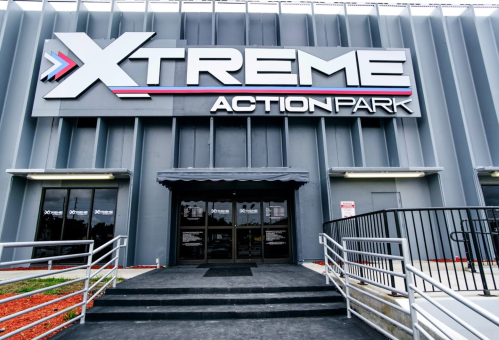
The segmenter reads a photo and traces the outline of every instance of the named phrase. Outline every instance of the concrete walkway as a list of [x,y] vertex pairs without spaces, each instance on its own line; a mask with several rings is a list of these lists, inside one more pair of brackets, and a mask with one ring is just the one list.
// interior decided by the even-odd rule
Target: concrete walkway
[[132,340],[138,339],[157,340],[169,339],[184,340],[242,340],[246,339],[281,340],[325,339],[330,340],[381,340],[385,338],[361,321],[354,317],[347,319],[345,315],[340,317],[251,319],[207,320],[194,321],[182,320],[146,321],[135,322],[125,321],[103,322],[92,322],[81,325],[75,325],[55,335],[51,340],[60,340],[67,339],[76,340],[91,339],[95,340],[102,339],[109,339]]
[[[450,311],[463,320],[464,320],[484,335],[491,339],[495,339],[499,331],[499,327],[464,306],[459,302],[451,298],[446,294],[442,292],[430,292],[429,295]],[[460,340],[479,339],[444,313],[416,294],[416,303],[422,307],[427,312],[440,322],[440,326],[453,335],[453,339]],[[497,292],[492,292],[493,296],[489,297],[479,296],[482,291],[458,291],[459,294],[498,317],[499,317],[499,297],[497,297]],[[303,263],[304,266],[318,273],[324,273],[325,267],[312,263]],[[397,303],[407,310],[409,309],[409,304],[407,298],[395,298],[392,302]],[[386,291],[377,288],[372,285],[368,285],[369,289],[379,292],[380,296],[385,295]],[[438,332],[424,317],[419,316],[418,320]],[[396,278],[399,284],[403,284],[402,279]],[[394,267],[396,272],[398,268],[401,272],[401,267]],[[453,285],[452,288],[457,290],[457,285]],[[352,281],[357,282],[353,278]]]
[[[3,281],[16,278],[28,277],[33,275],[48,274],[42,278],[68,278],[73,279],[78,278],[82,278],[86,276],[86,270],[75,270],[59,274],[49,275],[53,271],[45,270],[23,270],[19,271],[0,271],[0,281]],[[143,269],[118,269],[118,277],[121,277],[125,279],[129,279],[148,272],[155,269],[147,268]],[[106,274],[110,269],[104,269],[97,275],[100,276]],[[93,273],[97,271],[97,269],[93,269],[92,272]]]

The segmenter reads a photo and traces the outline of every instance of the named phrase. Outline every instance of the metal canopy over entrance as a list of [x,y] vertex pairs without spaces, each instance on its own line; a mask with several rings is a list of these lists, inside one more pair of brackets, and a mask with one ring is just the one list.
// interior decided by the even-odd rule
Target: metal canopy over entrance
[[244,192],[230,192],[205,195],[201,192],[179,198],[178,207],[177,264],[200,263],[262,263],[291,262],[291,237],[289,201],[286,194],[271,195],[266,191],[244,190]]
[[226,181],[231,182],[235,181],[282,182],[293,182],[300,186],[309,182],[309,172],[304,170],[291,169],[282,167],[284,168],[207,168],[169,169],[157,172],[157,181],[167,187],[171,187],[173,183],[178,182],[201,181],[209,181],[213,182]]

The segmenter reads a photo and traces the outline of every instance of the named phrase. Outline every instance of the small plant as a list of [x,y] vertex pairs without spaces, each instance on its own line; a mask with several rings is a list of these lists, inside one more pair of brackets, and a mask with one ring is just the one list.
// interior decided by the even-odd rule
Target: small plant
[[51,324],[49,323],[47,323],[43,326],[47,329],[49,329],[51,326]]
[[35,286],[29,286],[25,287],[22,287],[16,290],[15,292],[18,293],[23,293],[30,292],[37,289],[37,287]]
[[77,311],[73,309],[74,310],[71,310],[64,314],[64,318],[63,316],[64,321],[68,321],[74,319],[77,315]]

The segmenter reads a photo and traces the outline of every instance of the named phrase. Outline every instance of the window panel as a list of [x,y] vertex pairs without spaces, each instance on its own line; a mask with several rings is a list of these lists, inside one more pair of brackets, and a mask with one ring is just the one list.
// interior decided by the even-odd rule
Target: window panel
[[208,226],[232,226],[232,201],[219,201],[217,202],[208,202]]
[[181,204],[181,213],[180,211],[181,219],[181,226],[205,226],[205,201],[183,201]]
[[[68,206],[63,232],[63,240],[88,240],[88,231],[92,198],[92,189],[71,189],[69,197]],[[68,254],[81,253],[85,252],[85,246],[68,246],[66,247],[62,247],[62,254]]]
[[263,203],[263,207],[265,215],[264,216],[264,225],[289,225],[288,218],[287,203],[286,199],[281,201],[272,201]]
[[[35,240],[38,241],[58,241],[61,239],[61,235],[67,199],[67,189],[47,189],[45,192],[40,220],[37,234]],[[59,255],[59,247],[43,247],[34,249],[34,258],[53,256]]]
[[260,202],[237,202],[237,226],[255,226],[261,224]]
[[[94,240],[94,250],[111,240],[114,236],[115,219],[117,195],[117,189],[96,189],[94,195],[91,224],[90,238]],[[98,259],[104,254],[112,249],[112,244],[100,252],[97,256]],[[108,262],[111,257],[107,257],[103,262]]]

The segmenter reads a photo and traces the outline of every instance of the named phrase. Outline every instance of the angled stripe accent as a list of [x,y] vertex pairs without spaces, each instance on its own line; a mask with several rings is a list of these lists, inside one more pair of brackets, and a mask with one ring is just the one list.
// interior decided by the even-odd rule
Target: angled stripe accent
[[73,69],[78,66],[75,62],[65,55],[63,53],[59,52],[58,55],[66,64],[66,66],[55,75],[55,80],[57,80],[64,76],[65,75]]
[[236,87],[232,86],[222,87],[165,87],[147,86],[145,87],[109,87],[112,92],[116,94],[194,94],[301,94],[310,95],[314,94],[325,95],[381,95],[408,96],[412,95],[412,88],[333,88],[311,87],[276,87],[272,86],[266,87]]
[[44,81],[45,80],[51,80],[50,75],[57,71],[57,70],[61,65],[58,59],[55,58],[49,54],[45,52],[44,54],[45,58],[52,62],[53,64],[53,66],[46,71],[41,75],[40,80]]
[[67,65],[66,61],[53,52],[51,52],[51,56],[55,59],[56,59],[59,64],[59,66],[57,69],[50,73],[49,77],[48,75],[48,80],[49,80],[53,79],[56,75],[58,73],[67,66]]

